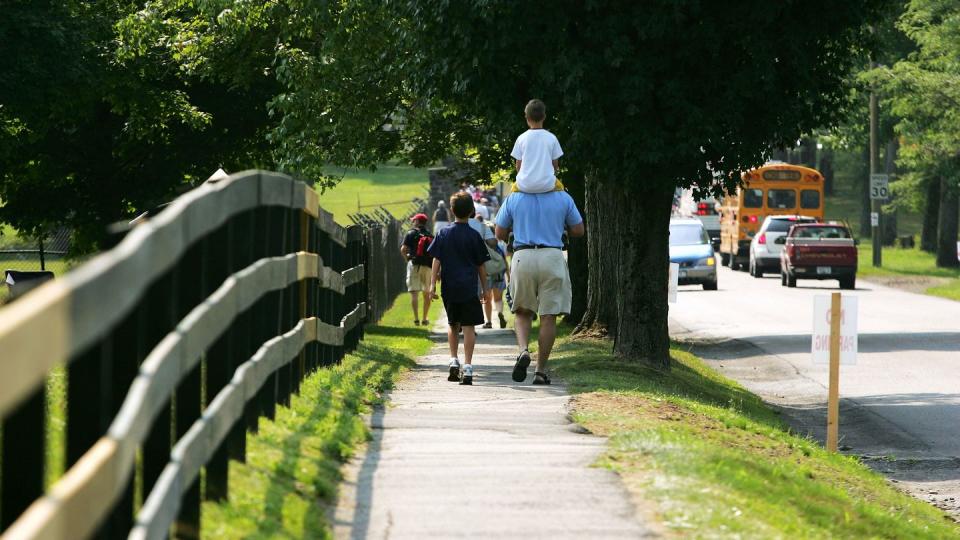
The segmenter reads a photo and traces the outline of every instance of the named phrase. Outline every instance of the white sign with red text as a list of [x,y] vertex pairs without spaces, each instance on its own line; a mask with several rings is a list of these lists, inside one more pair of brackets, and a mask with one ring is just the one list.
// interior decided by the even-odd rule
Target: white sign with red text
[[[812,351],[814,364],[829,364],[830,356],[831,306],[831,295],[816,295],[814,299],[814,315],[812,339]],[[840,364],[845,365],[855,365],[858,348],[857,319],[858,298],[854,296],[841,296],[840,350]]]

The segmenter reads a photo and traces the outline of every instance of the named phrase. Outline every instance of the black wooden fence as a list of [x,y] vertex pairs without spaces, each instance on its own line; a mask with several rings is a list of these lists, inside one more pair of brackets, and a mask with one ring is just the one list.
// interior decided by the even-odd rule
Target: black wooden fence
[[[260,416],[273,417],[276,404],[287,404],[305,376],[318,368],[336,363],[363,338],[363,322],[380,316],[403,285],[403,259],[396,253],[403,230],[394,219],[381,226],[341,228],[318,204],[316,193],[304,184],[277,173],[250,171],[202,186],[178,198],[161,213],[131,230],[117,246],[0,310],[0,412],[2,427],[0,474],[0,520],[8,538],[166,538],[172,529],[178,537],[198,537],[201,499],[226,498],[228,459],[245,459],[245,431],[257,431]],[[66,473],[44,494],[47,410],[44,385],[52,370],[67,365]],[[205,490],[200,493],[200,469],[205,469]],[[143,501],[136,513],[133,501]]]

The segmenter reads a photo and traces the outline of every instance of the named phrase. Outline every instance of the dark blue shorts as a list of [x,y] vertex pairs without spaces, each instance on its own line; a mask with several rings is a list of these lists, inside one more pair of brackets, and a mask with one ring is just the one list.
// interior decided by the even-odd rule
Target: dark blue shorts
[[443,303],[447,315],[448,323],[452,326],[458,324],[462,326],[475,326],[484,324],[485,320],[481,303],[478,297],[474,297],[470,300],[461,302],[449,301],[444,298]]

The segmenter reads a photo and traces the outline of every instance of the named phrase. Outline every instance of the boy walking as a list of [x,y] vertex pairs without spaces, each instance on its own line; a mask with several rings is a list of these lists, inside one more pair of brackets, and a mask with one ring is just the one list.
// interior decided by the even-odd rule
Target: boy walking
[[[484,315],[480,299],[487,294],[487,277],[483,264],[490,258],[482,237],[469,224],[470,215],[474,213],[474,204],[470,194],[462,192],[451,196],[450,206],[455,217],[454,224],[441,230],[428,249],[429,254],[434,257],[429,292],[432,297],[436,298],[436,282],[440,280],[442,288],[441,294],[448,321],[448,342],[450,353],[448,381],[459,381],[463,385],[471,385],[473,377],[472,359],[476,339],[475,326],[484,323]],[[462,328],[464,339],[464,362],[462,366],[458,357],[459,332]]]

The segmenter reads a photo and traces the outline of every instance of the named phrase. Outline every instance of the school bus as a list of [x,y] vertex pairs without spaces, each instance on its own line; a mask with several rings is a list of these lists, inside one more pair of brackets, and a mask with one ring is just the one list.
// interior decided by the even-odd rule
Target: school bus
[[746,268],[749,258],[750,243],[767,215],[794,215],[811,216],[822,222],[824,216],[823,177],[816,169],[779,162],[770,162],[761,167],[742,173],[743,186],[734,194],[726,194],[721,207],[720,244],[721,263],[733,269]]

